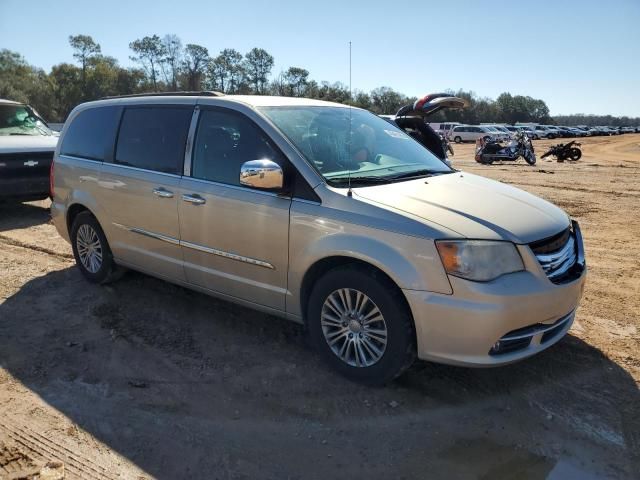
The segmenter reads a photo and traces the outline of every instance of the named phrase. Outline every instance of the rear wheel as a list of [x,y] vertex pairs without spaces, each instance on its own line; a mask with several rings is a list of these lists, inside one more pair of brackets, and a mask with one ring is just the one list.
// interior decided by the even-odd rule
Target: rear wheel
[[316,282],[309,299],[307,311],[307,324],[311,342],[327,362],[336,370],[352,380],[371,385],[385,384],[400,375],[415,359],[415,340],[412,319],[400,290],[377,271],[353,265],[346,265],[329,271]]
[[454,138],[454,142],[457,143],[461,143],[462,141],[461,137],[459,136],[455,136]]
[[74,220],[71,230],[70,235],[72,247],[77,266],[85,278],[94,283],[106,283],[115,279],[118,273],[119,273],[105,235],[96,218],[90,212],[80,212]]

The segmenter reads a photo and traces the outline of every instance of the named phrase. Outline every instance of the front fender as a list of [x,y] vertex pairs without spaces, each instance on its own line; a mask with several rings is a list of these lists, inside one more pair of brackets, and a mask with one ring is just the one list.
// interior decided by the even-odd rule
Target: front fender
[[402,289],[426,291],[448,294],[452,293],[451,286],[444,270],[433,240],[332,219],[322,216],[322,206],[304,205],[301,209],[292,210],[290,228],[290,254],[288,278],[289,294],[287,301],[287,312],[302,317],[300,291],[303,279],[308,270],[318,262],[331,257],[344,257],[356,259],[367,263],[381,270],[388,276]]

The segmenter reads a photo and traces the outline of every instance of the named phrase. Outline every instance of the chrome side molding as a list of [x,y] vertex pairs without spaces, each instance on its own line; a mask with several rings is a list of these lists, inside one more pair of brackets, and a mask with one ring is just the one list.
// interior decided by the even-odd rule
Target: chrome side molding
[[221,250],[186,241],[183,241],[176,238],[152,232],[142,229],[136,227],[132,227],[113,222],[113,225],[119,228],[144,236],[195,250],[233,260],[275,270],[274,266],[268,262],[261,260],[236,254],[234,253]]

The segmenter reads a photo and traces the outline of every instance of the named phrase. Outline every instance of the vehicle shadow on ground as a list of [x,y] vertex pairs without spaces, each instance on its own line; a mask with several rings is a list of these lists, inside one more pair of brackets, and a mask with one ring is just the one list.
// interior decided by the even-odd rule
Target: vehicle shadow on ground
[[[419,363],[395,383],[379,390],[356,385],[330,372],[305,344],[303,327],[132,272],[111,286],[89,285],[74,268],[68,268],[31,280],[0,306],[0,363],[12,376],[79,427],[157,478],[331,478],[336,471],[345,477],[366,476],[373,478],[414,478],[428,471],[436,478],[546,478],[561,456],[606,454],[609,464],[597,467],[624,478],[638,468],[640,395],[636,384],[626,371],[590,345],[571,335],[544,353],[526,361],[499,369],[475,370]],[[76,440],[70,428],[69,446]],[[512,477],[514,466],[522,475]]]
[[4,201],[0,201],[0,232],[18,229],[22,229],[41,224],[47,223],[50,219],[49,202],[25,203],[12,202]]

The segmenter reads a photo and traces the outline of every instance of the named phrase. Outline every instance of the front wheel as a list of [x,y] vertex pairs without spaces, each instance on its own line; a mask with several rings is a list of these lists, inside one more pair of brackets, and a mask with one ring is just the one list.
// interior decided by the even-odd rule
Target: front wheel
[[73,252],[77,265],[84,277],[92,283],[106,283],[114,279],[119,273],[105,235],[97,219],[90,212],[80,212],[74,220],[71,230],[70,235]]
[[525,161],[530,165],[535,165],[536,161],[536,157],[534,153],[530,151],[526,151],[528,152],[525,152],[524,157]]
[[568,156],[572,161],[576,161],[580,159],[582,155],[581,149],[574,147],[570,149]]
[[307,325],[311,342],[327,362],[336,370],[352,380],[371,385],[382,385],[394,379],[413,363],[416,356],[415,338],[412,318],[402,294],[395,285],[377,271],[355,265],[345,265],[331,270],[319,279],[312,290],[307,307]]
[[455,136],[454,138],[454,142],[459,144],[460,142],[461,144],[462,140],[460,136]]

